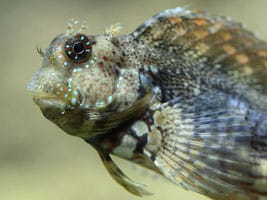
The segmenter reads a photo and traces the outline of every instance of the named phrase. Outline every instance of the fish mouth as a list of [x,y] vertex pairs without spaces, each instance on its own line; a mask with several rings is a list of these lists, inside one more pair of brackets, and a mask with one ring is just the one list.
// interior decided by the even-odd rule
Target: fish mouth
[[60,112],[62,112],[66,110],[66,104],[62,99],[55,95],[46,93],[47,92],[34,92],[33,99],[34,102],[39,106],[42,111],[47,110],[52,110],[50,109]]

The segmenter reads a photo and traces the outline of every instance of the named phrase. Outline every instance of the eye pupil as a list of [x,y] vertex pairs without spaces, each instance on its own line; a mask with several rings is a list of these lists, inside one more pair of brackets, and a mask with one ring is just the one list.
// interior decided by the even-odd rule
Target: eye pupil
[[78,54],[82,54],[84,51],[84,44],[82,42],[78,42],[73,45],[73,49],[74,53]]
[[91,37],[87,37],[86,35],[80,34],[76,34],[76,35],[66,41],[65,46],[65,54],[69,60],[70,59],[72,62],[76,63],[80,63],[88,61],[90,59],[92,52],[92,45],[95,44]]

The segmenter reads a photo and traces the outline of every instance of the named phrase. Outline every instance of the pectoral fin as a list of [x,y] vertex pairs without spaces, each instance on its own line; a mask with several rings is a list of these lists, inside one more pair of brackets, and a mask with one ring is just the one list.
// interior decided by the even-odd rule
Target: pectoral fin
[[[147,145],[146,150],[151,157],[155,165],[162,173],[166,177],[170,180],[186,189],[195,191],[216,199],[229,199],[237,194],[245,194],[251,199],[256,196],[266,195],[266,182],[267,178],[266,165],[266,150],[263,148],[266,143],[266,134],[256,135],[253,131],[254,123],[248,120],[248,107],[240,102],[223,94],[211,95],[207,94],[202,98],[188,99],[176,98],[171,101],[161,105],[155,109],[154,120],[161,131],[161,142],[156,152]],[[236,101],[241,106],[230,106],[228,101],[232,102]]]

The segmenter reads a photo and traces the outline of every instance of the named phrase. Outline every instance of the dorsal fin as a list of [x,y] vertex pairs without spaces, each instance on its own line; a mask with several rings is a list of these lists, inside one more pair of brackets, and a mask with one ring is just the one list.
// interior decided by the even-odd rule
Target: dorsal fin
[[230,18],[225,17],[211,16],[204,12],[198,11],[191,11],[184,7],[177,7],[177,8],[166,10],[154,16],[146,21],[131,34],[139,44],[156,51],[162,51],[162,56],[167,55],[169,57],[181,57],[199,63],[197,70],[201,70],[206,73],[211,72],[218,72],[232,80],[254,89],[261,94],[267,95],[267,47],[266,43],[260,40],[251,32],[244,28],[242,24],[233,22]]

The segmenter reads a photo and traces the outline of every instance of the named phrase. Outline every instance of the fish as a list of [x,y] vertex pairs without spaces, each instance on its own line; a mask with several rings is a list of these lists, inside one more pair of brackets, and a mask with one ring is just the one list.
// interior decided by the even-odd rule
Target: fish
[[33,94],[33,99],[45,117],[68,134],[79,137],[92,146],[98,153],[106,169],[114,180],[131,193],[138,196],[152,195],[143,185],[129,178],[112,160],[111,154],[140,165],[161,175],[182,188],[199,193],[213,199],[225,200],[246,199],[267,199],[267,44],[243,25],[227,17],[211,15],[203,11],[191,10],[186,7],[178,7],[160,12],[147,20],[133,32],[127,35],[118,35],[121,28],[119,24],[111,25],[102,35],[90,35],[84,23],[79,30],[74,19],[68,24],[67,31],[55,37],[45,51],[37,50],[43,58],[42,66],[34,74],[27,87]]

